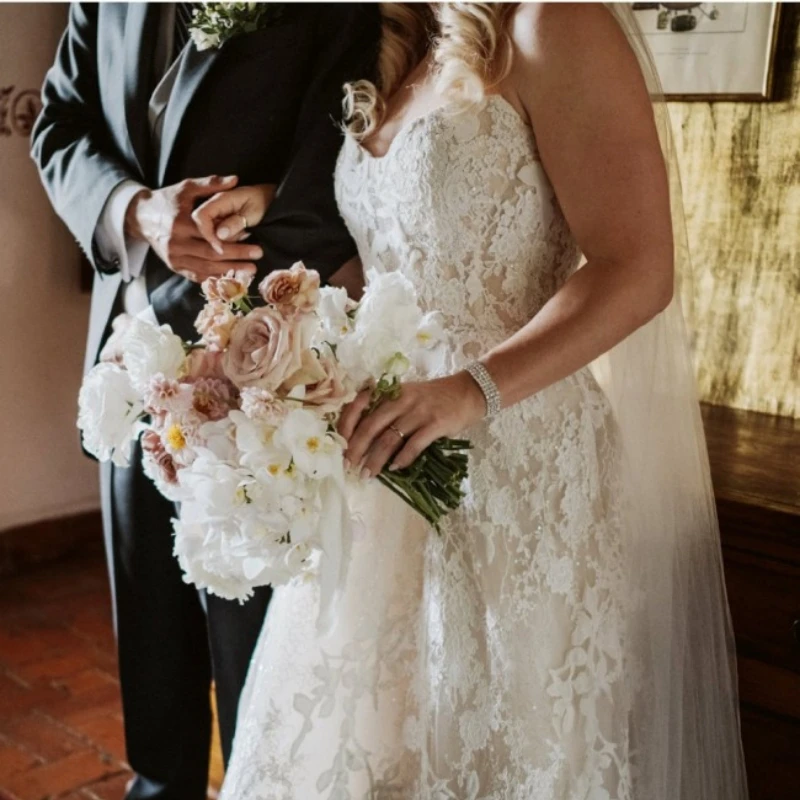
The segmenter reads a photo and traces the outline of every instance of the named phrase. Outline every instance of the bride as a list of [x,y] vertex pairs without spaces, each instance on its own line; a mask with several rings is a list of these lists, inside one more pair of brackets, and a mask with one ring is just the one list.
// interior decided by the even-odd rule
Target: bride
[[336,172],[337,199],[365,266],[402,271],[414,283],[425,310],[441,310],[452,342],[444,364],[404,385],[402,395],[362,419],[366,398],[358,397],[340,421],[352,467],[368,479],[388,463],[404,467],[437,436],[466,435],[473,443],[467,499],[437,533],[375,481],[367,481],[352,499],[357,525],[348,578],[332,632],[317,634],[318,590],[312,582],[277,589],[242,699],[234,751],[222,794],[223,800],[736,800],[746,798],[730,630],[708,468],[677,295],[675,277],[688,267],[677,183],[669,156],[665,107],[655,102],[655,71],[628,9],[598,4],[385,4],[378,87],[363,81],[347,87],[347,134]]

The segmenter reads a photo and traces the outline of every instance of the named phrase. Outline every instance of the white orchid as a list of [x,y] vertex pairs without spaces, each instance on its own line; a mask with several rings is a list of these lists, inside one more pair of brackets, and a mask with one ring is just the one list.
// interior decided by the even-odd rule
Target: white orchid
[[319,304],[316,311],[319,321],[319,325],[313,340],[313,345],[319,349],[325,343],[336,345],[354,328],[349,313],[356,306],[349,298],[346,289],[339,287],[322,287],[320,291]]
[[308,476],[320,479],[342,470],[343,454],[346,444],[339,435],[328,431],[328,423],[310,410],[301,408],[291,411],[275,434],[274,440],[277,445],[285,448],[291,455],[294,463],[301,472]]

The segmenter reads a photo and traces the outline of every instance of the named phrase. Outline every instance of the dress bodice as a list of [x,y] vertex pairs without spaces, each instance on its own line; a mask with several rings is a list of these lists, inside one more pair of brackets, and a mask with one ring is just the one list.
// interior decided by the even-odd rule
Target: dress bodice
[[525,325],[576,268],[581,256],[539,158],[533,131],[501,95],[489,95],[482,104],[454,115],[445,106],[413,120],[400,130],[384,157],[375,157],[349,136],[340,155],[336,171],[336,192],[340,210],[357,244],[364,267],[401,271],[413,281],[425,311],[439,310],[453,339],[455,362],[475,357]]

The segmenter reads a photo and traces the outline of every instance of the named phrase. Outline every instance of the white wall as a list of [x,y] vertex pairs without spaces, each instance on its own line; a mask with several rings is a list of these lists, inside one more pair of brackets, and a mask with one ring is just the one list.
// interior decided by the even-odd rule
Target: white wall
[[[51,209],[28,154],[29,140],[17,133],[0,136],[0,529],[98,507],[97,466],[80,453],[75,419],[90,298],[79,290],[79,251],[69,233]],[[0,90],[13,85],[12,100],[22,89],[39,89],[67,20],[66,4],[0,4]]]

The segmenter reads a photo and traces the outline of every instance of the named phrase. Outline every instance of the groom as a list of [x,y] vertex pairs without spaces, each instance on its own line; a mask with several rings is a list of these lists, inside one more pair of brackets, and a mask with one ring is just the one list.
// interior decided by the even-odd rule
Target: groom
[[[368,4],[239,4],[252,18],[220,46],[199,50],[191,38],[193,3],[89,4],[72,4],[69,23],[43,87],[43,110],[33,133],[33,154],[52,202],[96,268],[86,366],[92,366],[109,334],[111,320],[122,311],[153,316],[184,338],[194,338],[193,322],[202,304],[197,280],[233,267],[255,265],[258,276],[301,260],[327,278],[356,253],[334,203],[332,175],[342,136],[335,123],[341,116],[342,83],[371,73],[379,35],[378,7]],[[244,605],[203,596],[184,583],[172,551],[171,506],[143,474],[138,447],[128,470],[104,463],[101,476],[104,523],[113,593],[128,760],[136,774],[127,799],[198,800],[206,795],[210,730],[209,686],[214,673],[224,754],[230,753],[240,692],[269,598],[266,589]],[[229,242],[218,252],[199,237],[190,215],[200,200],[233,187],[235,179],[218,176],[237,176],[239,185],[274,184],[278,189],[263,221],[247,220],[252,236],[245,242]]]

